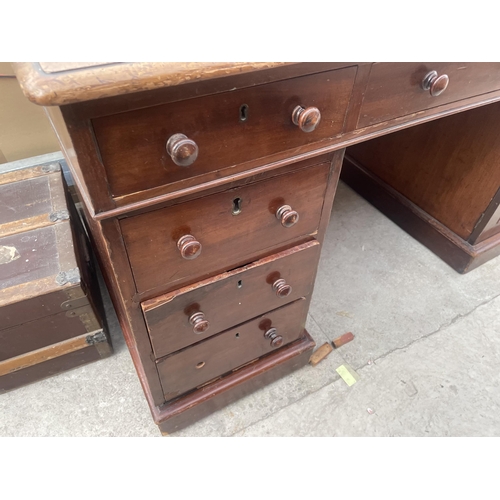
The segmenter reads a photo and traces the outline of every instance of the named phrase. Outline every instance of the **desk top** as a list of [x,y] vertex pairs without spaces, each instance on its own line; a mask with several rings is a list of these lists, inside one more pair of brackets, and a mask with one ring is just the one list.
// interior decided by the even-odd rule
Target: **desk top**
[[34,103],[45,106],[61,105],[178,85],[191,82],[236,75],[256,71],[296,65],[298,63],[270,62],[154,62],[133,62],[129,63],[109,62],[90,62],[86,63],[70,62],[19,62],[13,64],[14,70],[25,95]]

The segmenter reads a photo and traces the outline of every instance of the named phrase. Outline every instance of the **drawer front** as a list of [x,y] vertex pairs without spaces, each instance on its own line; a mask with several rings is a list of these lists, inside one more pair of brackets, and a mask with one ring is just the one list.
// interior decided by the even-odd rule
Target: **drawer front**
[[[200,279],[247,263],[257,258],[265,249],[287,244],[317,232],[329,170],[329,163],[324,163],[295,172],[275,177],[270,179],[166,208],[124,219],[120,223],[138,293],[169,284],[180,283],[189,279]],[[288,206],[299,215],[298,221],[290,227],[284,227],[276,215],[279,209]],[[293,212],[284,213],[285,220]],[[186,235],[192,236],[195,240],[190,242]],[[201,246],[199,256],[195,253]]]
[[159,361],[157,366],[165,396],[167,401],[223,375],[280,347],[271,345],[272,340],[264,335],[268,332],[275,330],[275,335],[283,337],[281,345],[285,345],[301,337],[304,330],[307,312],[306,307],[306,300],[300,298],[298,301],[261,316],[239,326],[226,331]]
[[[372,68],[369,82],[360,113],[358,128],[365,127],[470,97],[494,91],[500,89],[500,63],[375,63]],[[426,75],[432,71],[436,71],[438,76],[447,75],[449,79],[448,87],[439,96],[431,96],[430,91],[422,89],[422,83]]]
[[[112,195],[116,197],[174,183],[211,172],[341,134],[356,72],[356,66],[343,69],[296,78],[236,91],[186,100],[94,119],[93,126],[101,157],[106,170]],[[167,152],[166,146],[168,139],[176,134],[183,134],[198,146],[198,156],[190,166],[178,166]],[[306,133],[292,123],[292,111],[298,106],[319,108],[321,115],[320,123],[314,131]]]
[[277,308],[298,299],[309,295],[312,291],[315,272],[319,256],[320,244],[315,240],[255,262],[247,266],[217,276],[146,302],[142,304],[155,355],[159,358],[174,352],[257,316],[263,311]]

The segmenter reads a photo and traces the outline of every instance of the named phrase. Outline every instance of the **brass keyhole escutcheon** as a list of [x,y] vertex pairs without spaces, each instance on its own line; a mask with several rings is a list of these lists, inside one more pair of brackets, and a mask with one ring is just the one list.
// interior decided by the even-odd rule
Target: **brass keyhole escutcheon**
[[196,369],[200,369],[204,367],[205,366],[205,362],[202,361],[202,362],[197,363],[196,368]]

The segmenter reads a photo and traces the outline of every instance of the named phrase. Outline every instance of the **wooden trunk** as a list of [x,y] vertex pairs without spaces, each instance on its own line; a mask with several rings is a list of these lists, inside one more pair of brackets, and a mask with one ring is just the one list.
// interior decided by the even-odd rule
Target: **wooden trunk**
[[106,356],[112,352],[109,337],[104,329],[102,304],[87,239],[75,208],[67,198],[60,166],[56,163],[0,174],[0,199],[2,203],[0,220],[0,392],[4,392]]

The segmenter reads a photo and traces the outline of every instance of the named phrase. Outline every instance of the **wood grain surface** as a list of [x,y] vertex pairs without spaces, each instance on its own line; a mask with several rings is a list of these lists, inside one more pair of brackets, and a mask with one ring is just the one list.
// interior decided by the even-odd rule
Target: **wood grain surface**
[[158,369],[167,401],[179,396],[191,389],[210,381],[235,369],[274,350],[269,339],[264,336],[265,332],[271,328],[276,328],[278,335],[283,336],[283,345],[287,345],[300,337],[304,329],[307,312],[305,299],[299,300],[274,311],[272,311],[185,349],[163,359],[158,362]]
[[[359,119],[358,128],[362,128],[382,122],[464,99],[472,96],[479,95],[500,89],[500,63],[437,63],[375,63],[372,68]],[[439,75],[448,74],[450,81],[448,87],[441,95],[434,97],[430,95],[429,91],[423,90],[421,86],[423,78],[432,70],[436,70]]]
[[[500,103],[494,103],[389,135],[351,147],[347,154],[405,197],[462,238],[467,241],[500,187]],[[486,224],[487,220],[483,219],[481,223]]]
[[[343,130],[346,113],[356,72],[355,66],[345,69],[311,75],[247,89],[182,101],[94,119],[92,123],[100,155],[105,168],[112,195],[118,197],[181,181],[187,178],[197,177],[218,170],[339,135]],[[199,150],[197,158],[190,166],[180,166],[174,163],[166,148],[167,140],[177,134],[183,134],[190,140],[195,142]],[[297,105],[317,107],[321,113],[321,120],[314,132],[306,133],[292,123],[292,112]],[[246,110],[242,119],[242,106]]]
[[[262,311],[274,309],[307,295],[312,292],[314,274],[319,256],[319,243],[315,240],[254,262],[247,266],[208,279],[145,302],[142,305],[156,358],[159,358],[202,340],[259,315]],[[194,311],[202,311],[209,323],[209,329],[201,334],[195,334],[188,318]],[[278,297],[271,284],[280,277],[292,286],[292,292],[285,298]]]
[[237,75],[242,73],[278,67],[293,63],[275,62],[202,62],[148,63],[144,62],[130,63],[52,63],[18,62],[13,64],[14,71],[25,94],[32,102],[45,106],[61,105],[112,96],[178,85],[188,82]]
[[[286,246],[301,238],[305,239],[316,234],[320,218],[330,165],[321,164],[283,176],[277,176],[271,179],[188,202],[121,220],[120,224],[138,293],[170,283],[172,289],[189,279],[198,279],[245,264],[255,259],[268,248],[278,245]],[[201,255],[192,261],[183,259],[177,246],[178,239],[185,234],[193,235],[202,245]],[[282,227],[275,214],[279,207],[286,204],[292,206],[299,214],[300,220],[290,228]],[[236,198],[241,199],[241,214],[233,215],[233,203]]]

